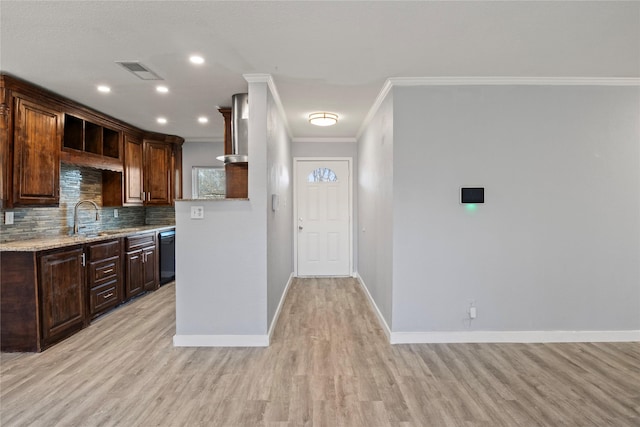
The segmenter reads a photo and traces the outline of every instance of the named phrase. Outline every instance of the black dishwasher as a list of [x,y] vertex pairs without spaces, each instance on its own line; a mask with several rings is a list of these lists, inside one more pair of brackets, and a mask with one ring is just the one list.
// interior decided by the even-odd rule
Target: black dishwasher
[[159,277],[160,277],[159,283],[162,285],[175,280],[175,230],[167,230],[159,233],[160,258],[159,267],[160,273]]

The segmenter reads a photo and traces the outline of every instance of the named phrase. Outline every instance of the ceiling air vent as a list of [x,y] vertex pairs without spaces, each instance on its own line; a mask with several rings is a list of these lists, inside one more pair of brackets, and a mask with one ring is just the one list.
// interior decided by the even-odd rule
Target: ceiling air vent
[[164,79],[144,65],[139,62],[135,61],[116,61],[116,63],[120,65],[130,72],[137,76],[139,78],[143,80],[164,80]]

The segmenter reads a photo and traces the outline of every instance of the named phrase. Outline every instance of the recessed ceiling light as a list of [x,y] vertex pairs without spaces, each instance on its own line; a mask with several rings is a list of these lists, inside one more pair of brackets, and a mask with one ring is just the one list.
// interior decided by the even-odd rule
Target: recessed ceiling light
[[202,116],[198,118],[198,122],[202,124],[205,124],[209,122],[207,121],[209,121],[207,117]]
[[99,92],[105,93],[109,93],[111,90],[112,89],[108,86],[104,85],[100,85],[96,87]]
[[338,115],[334,113],[324,112],[320,112],[316,113],[309,114],[309,122],[314,125],[319,126],[328,126],[335,125],[338,120]]
[[201,56],[197,55],[193,55],[188,59],[194,64],[203,64],[204,62],[204,58]]
[[161,86],[156,86],[156,91],[160,93],[168,93],[169,91],[168,87],[160,85]]
[[163,117],[159,117],[158,119],[157,117],[157,122],[160,124],[165,124],[167,123],[167,119]]

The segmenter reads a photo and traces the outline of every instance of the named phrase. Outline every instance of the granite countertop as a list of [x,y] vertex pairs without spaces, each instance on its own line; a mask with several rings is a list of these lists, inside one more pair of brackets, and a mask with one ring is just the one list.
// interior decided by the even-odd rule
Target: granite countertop
[[147,226],[134,227],[114,230],[105,230],[96,234],[90,234],[86,235],[80,234],[76,236],[54,236],[43,238],[1,243],[0,244],[0,252],[31,252],[59,248],[67,246],[79,245],[87,243],[139,234],[152,231],[158,232],[175,228],[175,225],[151,225]]

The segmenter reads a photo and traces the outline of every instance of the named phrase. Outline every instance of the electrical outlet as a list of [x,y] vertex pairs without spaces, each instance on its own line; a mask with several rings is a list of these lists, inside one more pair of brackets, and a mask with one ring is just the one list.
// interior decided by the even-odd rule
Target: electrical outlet
[[475,319],[477,316],[477,310],[475,306],[471,306],[469,309],[469,318],[471,319]]
[[114,209],[113,214],[114,218],[118,218],[119,216],[119,214],[118,209]]
[[203,219],[204,217],[204,207],[202,206],[192,206],[191,209],[191,219]]
[[14,224],[14,212],[5,212],[5,223],[6,225],[10,225]]

